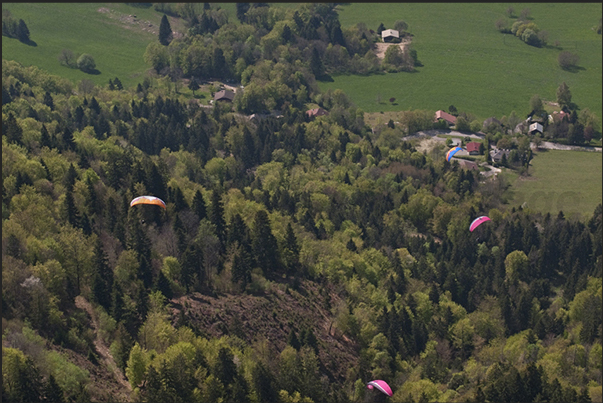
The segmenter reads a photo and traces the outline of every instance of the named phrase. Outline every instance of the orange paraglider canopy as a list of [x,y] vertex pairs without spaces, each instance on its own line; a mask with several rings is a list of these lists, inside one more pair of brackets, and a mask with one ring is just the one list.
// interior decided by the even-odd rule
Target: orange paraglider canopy
[[153,196],[148,196],[144,195],[146,196],[140,196],[133,199],[130,203],[130,207],[131,207],[138,204],[151,204],[160,206],[166,209],[166,205],[164,201],[157,197]]

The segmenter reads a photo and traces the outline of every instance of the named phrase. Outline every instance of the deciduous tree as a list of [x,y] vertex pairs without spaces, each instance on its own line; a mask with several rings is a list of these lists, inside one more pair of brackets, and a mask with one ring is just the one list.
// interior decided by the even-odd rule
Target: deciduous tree
[[558,88],[556,93],[557,95],[557,101],[561,107],[565,107],[569,108],[571,106],[571,102],[572,98],[571,92],[568,86],[564,81]]
[[77,59],[77,67],[84,72],[89,73],[93,72],[96,68],[96,64],[93,57],[90,54],[84,53]]

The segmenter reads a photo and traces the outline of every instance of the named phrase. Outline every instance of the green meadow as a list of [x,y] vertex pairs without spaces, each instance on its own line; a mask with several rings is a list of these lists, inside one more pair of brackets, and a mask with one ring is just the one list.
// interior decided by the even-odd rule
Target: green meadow
[[596,206],[602,202],[603,158],[600,152],[549,150],[536,153],[531,163],[529,177],[517,177],[512,186],[510,206],[523,206],[528,209],[556,215],[560,210],[567,216],[581,214],[583,219],[590,218]]
[[[116,17],[121,16],[136,15],[139,20],[148,21],[158,28],[162,15],[151,7],[147,8],[131,6],[121,3],[2,3],[3,10],[9,10],[14,18],[24,20],[30,32],[30,38],[36,44],[32,46],[24,44],[15,39],[2,36],[2,58],[8,60],[15,60],[26,66],[34,65],[53,74],[67,78],[75,82],[85,79],[90,79],[96,84],[107,84],[109,79],[118,77],[126,88],[143,81],[144,74],[149,68],[143,58],[147,45],[158,37],[151,32],[142,30],[140,25],[122,22]],[[71,69],[60,64],[58,58],[63,49],[68,49],[77,54],[89,53],[94,59],[99,74],[87,74],[76,69]],[[113,13],[99,12],[103,8],[112,9]]]
[[[592,29],[598,24],[602,11],[601,3],[393,3],[347,3],[339,7],[339,17],[343,29],[362,22],[375,31],[381,22],[390,29],[397,20],[405,20],[414,36],[412,44],[422,65],[412,73],[398,73],[366,76],[344,75],[332,77],[333,81],[319,82],[321,90],[341,88],[358,107],[367,112],[419,109],[433,110],[442,109],[447,110],[450,105],[483,119],[493,116],[501,117],[515,111],[521,116],[528,115],[530,98],[537,93],[545,101],[556,101],[556,90],[562,82],[566,82],[572,94],[572,100],[582,109],[587,108],[601,116],[602,104],[602,38]],[[500,18],[505,19],[510,27],[517,18],[507,18],[506,13],[507,7],[514,7],[516,17],[525,8],[531,9],[530,20],[548,33],[548,46],[541,48],[531,47],[513,35],[498,32],[494,23]],[[557,57],[563,49],[579,55],[579,69],[575,72],[564,71],[558,66]],[[392,96],[396,99],[393,105],[386,101]]]

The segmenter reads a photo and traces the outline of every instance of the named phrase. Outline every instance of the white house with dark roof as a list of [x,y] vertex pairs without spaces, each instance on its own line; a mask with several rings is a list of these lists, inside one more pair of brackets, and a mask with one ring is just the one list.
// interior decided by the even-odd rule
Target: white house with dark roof
[[533,123],[529,125],[529,134],[535,135],[534,134],[538,133],[542,134],[543,132],[543,127],[540,123],[536,122]]
[[390,29],[386,29],[381,32],[381,34],[383,42],[388,42],[395,38],[398,39],[399,37],[399,32],[396,30]]

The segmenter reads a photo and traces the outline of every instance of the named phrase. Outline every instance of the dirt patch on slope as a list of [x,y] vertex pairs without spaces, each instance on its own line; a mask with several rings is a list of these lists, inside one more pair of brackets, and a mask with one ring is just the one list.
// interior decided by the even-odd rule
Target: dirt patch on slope
[[213,297],[196,293],[172,300],[174,322],[179,317],[180,311],[184,310],[187,325],[206,337],[220,337],[228,334],[235,335],[249,343],[265,338],[269,341],[272,356],[276,358],[286,346],[290,330],[294,329],[299,337],[301,329],[312,329],[318,343],[318,356],[322,369],[333,380],[344,381],[347,370],[358,365],[358,346],[339,331],[332,325],[335,319],[328,307],[338,303],[340,299],[334,290],[320,291],[316,284],[308,281],[302,283],[298,292],[292,289],[274,285],[264,295],[223,295]]
[[411,39],[409,38],[405,38],[404,40],[403,38],[401,43],[385,43],[381,42],[375,43],[375,52],[377,56],[379,59],[383,59],[385,54],[387,50],[390,46],[399,46],[402,52],[404,52],[405,48],[411,43]]
[[[117,23],[123,28],[141,31],[150,33],[157,36],[159,32],[159,25],[147,20],[140,19],[134,14],[125,14],[106,7],[100,7],[97,11],[106,15]],[[175,23],[174,18],[167,16],[171,26],[174,27]],[[181,33],[173,31],[173,37],[176,38],[182,37]]]

